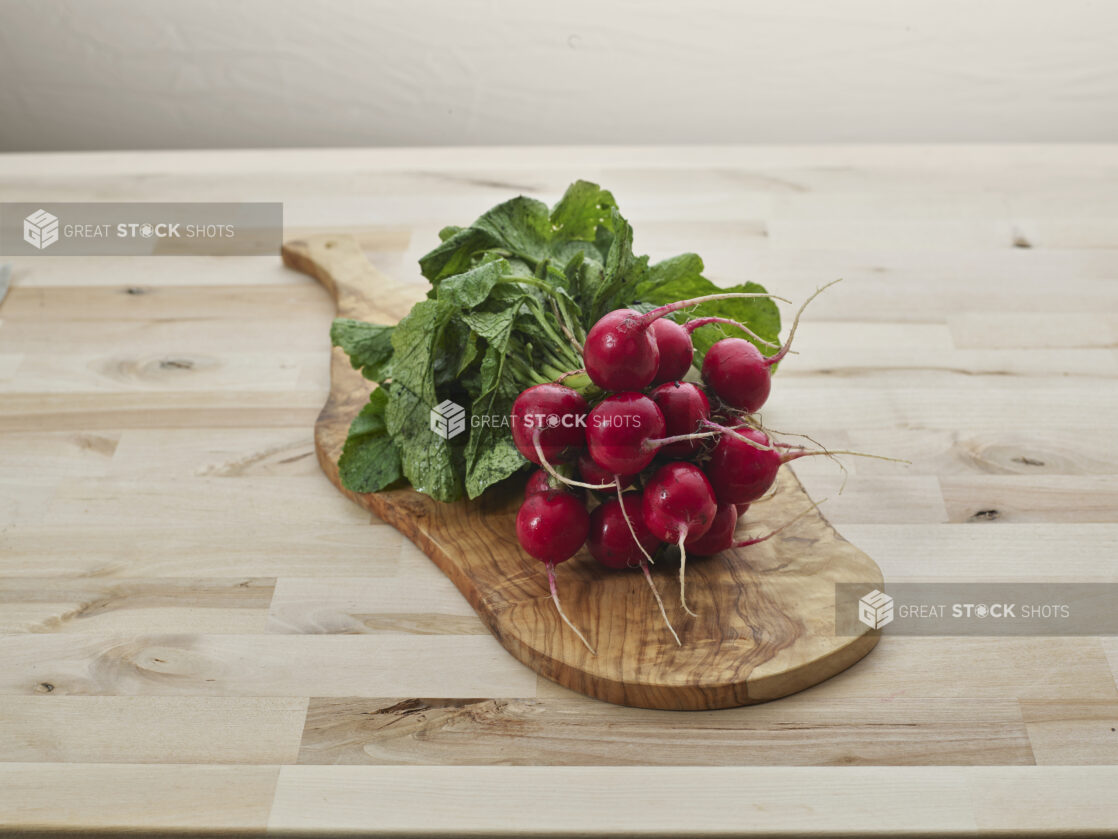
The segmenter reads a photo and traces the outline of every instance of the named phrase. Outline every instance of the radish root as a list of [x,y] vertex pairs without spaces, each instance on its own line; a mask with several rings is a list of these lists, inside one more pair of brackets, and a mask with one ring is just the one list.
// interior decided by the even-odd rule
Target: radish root
[[691,610],[687,604],[685,597],[685,580],[686,554],[685,541],[687,533],[686,527],[682,529],[677,545],[678,544],[681,555],[680,559],[681,563],[680,568],[680,596],[683,609],[690,615],[694,617],[698,617],[697,613]]
[[613,488],[614,483],[604,484],[591,484],[573,480],[564,476],[557,472],[547,459],[540,442],[540,436],[542,429],[537,429],[533,436],[533,444],[541,465],[548,474],[560,482],[568,485],[595,490],[601,490]]
[[781,360],[788,354],[802,314],[808,305],[826,289],[842,281],[840,277],[820,287],[803,302],[796,314],[787,340],[778,352],[774,355],[766,359],[766,364],[771,366],[777,363]]
[[682,646],[680,639],[666,613],[665,607],[661,596],[656,587],[652,577],[647,562],[641,561],[640,566],[657,603],[664,622],[670,631],[678,646]]
[[574,625],[562,609],[558,595],[555,574],[555,567],[553,563],[548,563],[546,565],[551,597],[561,618],[579,638],[585,645],[592,655],[596,656],[596,652],[579,629]]
[[649,564],[655,564],[655,562],[638,538],[632,523],[625,508],[622,491],[620,476],[615,476],[615,484],[617,496],[621,512],[630,532],[631,536]]
[[810,506],[806,508],[793,518],[777,528],[762,536],[733,543],[730,548],[739,548],[746,547],[766,541],[776,535],[818,508],[822,504],[830,499],[826,498],[818,502],[812,502]]

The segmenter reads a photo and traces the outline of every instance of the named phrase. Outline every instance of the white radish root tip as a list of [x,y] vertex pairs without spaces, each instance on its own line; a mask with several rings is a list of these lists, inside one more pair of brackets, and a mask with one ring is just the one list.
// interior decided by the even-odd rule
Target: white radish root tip
[[551,597],[561,618],[567,625],[579,638],[584,644],[591,654],[596,656],[596,652],[579,629],[574,625],[562,609],[558,595],[557,586],[554,572],[555,568],[553,563],[547,563],[547,572]]
[[686,554],[685,541],[687,533],[686,527],[681,532],[678,542],[678,546],[681,552],[680,563],[680,596],[682,606],[685,612],[694,617],[698,617],[697,613],[691,610],[687,604],[685,597],[685,580]]
[[814,502],[791,519],[779,527],[762,536],[733,543],[731,547],[736,548],[746,547],[766,541],[792,525],[813,511],[818,510],[819,506],[829,500],[829,498],[825,498],[818,502]]
[[802,314],[808,305],[826,289],[842,281],[841,277],[828,283],[820,287],[803,302],[796,314],[787,339],[781,349],[775,354],[766,360],[766,364],[770,366],[782,360],[788,353],[790,349]]
[[661,596],[656,587],[652,577],[647,563],[642,561],[640,566],[657,603],[664,622],[670,631],[678,646],[682,646],[681,642],[678,635],[666,613],[666,610]]

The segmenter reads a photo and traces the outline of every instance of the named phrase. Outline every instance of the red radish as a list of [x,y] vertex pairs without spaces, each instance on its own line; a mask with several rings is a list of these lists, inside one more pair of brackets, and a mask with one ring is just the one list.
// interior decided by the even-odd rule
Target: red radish
[[568,492],[578,498],[583,498],[583,493],[569,485],[558,482],[544,469],[534,471],[526,484],[524,496],[526,498],[536,493],[556,490]]
[[626,308],[607,313],[591,327],[584,342],[583,355],[585,370],[595,384],[607,391],[624,391],[641,390],[650,385],[655,377],[659,366],[660,354],[651,325],[659,319],[676,311],[710,301],[723,299],[760,297],[783,299],[764,293],[725,292],[667,304],[644,314]]
[[664,437],[666,425],[663,415],[653,400],[640,393],[626,392],[609,396],[592,409],[587,421],[587,442],[589,455],[599,467],[609,473],[627,475],[637,474],[647,467],[662,447],[682,441],[715,436],[713,431],[691,433]]
[[769,368],[777,357],[765,358],[755,346],[747,340],[738,338],[725,338],[713,344],[706,354],[702,367],[702,378],[723,403],[748,412],[756,412],[765,404],[771,389],[771,377]]
[[[667,436],[688,435],[702,430],[702,422],[710,418],[710,404],[705,392],[698,386],[692,383],[675,381],[659,385],[648,395],[660,409],[664,417]],[[699,450],[700,440],[681,440],[661,447],[661,453],[673,458],[688,458]]]
[[682,379],[691,366],[694,351],[689,330],[666,317],[652,322],[651,330],[654,334],[659,354],[659,360],[657,370],[651,384],[656,385]]
[[735,429],[723,431],[712,451],[710,460],[706,467],[706,472],[720,504],[747,504],[762,497],[772,484],[783,461],[781,453],[773,446],[767,435],[756,429],[743,426]]
[[827,500],[812,504],[786,523],[762,536],[737,541],[733,538],[739,516],[738,510],[732,505],[720,505],[712,527],[700,538],[695,540],[687,539],[685,546],[690,554],[705,556],[713,555],[729,549],[748,547],[768,540],[799,520],[826,501]]
[[611,497],[594,509],[590,516],[590,526],[587,546],[592,556],[601,564],[612,569],[636,567],[645,562],[645,555],[656,550],[661,543],[644,525],[642,517],[642,493],[633,492],[622,495],[624,510],[617,498]]
[[907,462],[893,458],[844,450],[827,450],[811,451],[781,443],[775,443],[761,430],[746,426],[723,430],[706,466],[706,472],[720,504],[746,505],[763,497],[775,481],[779,469],[782,464],[802,457],[844,454],[900,462]]
[[619,478],[622,490],[632,485],[638,475],[634,474],[616,476],[599,466],[590,456],[588,452],[582,452],[578,460],[578,468],[580,476],[585,483],[601,487],[602,491],[614,489],[613,483]]
[[805,301],[797,312],[787,340],[777,353],[767,358],[749,341],[739,338],[725,338],[715,343],[708,351],[703,361],[702,370],[702,379],[723,402],[735,408],[752,413],[758,411],[765,404],[771,389],[771,367],[783,359],[790,350],[801,315],[808,304],[826,288],[838,281],[838,279],[820,288]]
[[604,315],[588,332],[583,351],[585,369],[593,382],[605,390],[618,391],[640,390],[648,386],[654,377],[659,363],[659,353],[654,334],[642,324],[640,312],[623,308]]
[[717,512],[717,505],[711,484],[697,466],[684,462],[672,462],[663,466],[654,473],[645,488],[642,509],[644,522],[652,534],[663,541],[678,544],[681,552],[680,581],[682,607],[690,614],[695,615],[686,604],[685,591],[686,541],[689,536],[700,537],[712,526]]
[[689,554],[700,556],[710,556],[721,552],[731,547],[739,516],[736,507],[731,504],[720,504],[710,528],[703,535],[696,537],[690,537],[685,540],[685,546]]
[[643,521],[642,514],[643,502],[641,493],[630,493],[622,495],[619,488],[617,498],[610,498],[596,508],[590,516],[589,552],[602,564],[613,569],[619,569],[636,566],[640,567],[659,607],[663,619],[678,645],[682,644],[668,617],[662,600],[648,567],[652,551],[658,548],[660,543],[648,530]]
[[555,565],[570,559],[583,545],[589,533],[590,520],[584,505],[572,495],[561,491],[554,490],[534,494],[525,499],[517,515],[516,526],[518,541],[526,553],[546,564],[550,592],[560,617],[578,636],[593,654],[593,649],[585,637],[564,613],[560,604],[554,572]]
[[649,441],[664,437],[665,421],[660,410],[652,400],[640,393],[624,392],[608,397],[592,409],[587,420],[586,439],[590,456],[596,464],[610,474],[629,475],[639,473],[651,463],[657,451],[656,445],[647,445]]
[[585,420],[588,407],[585,399],[576,390],[552,383],[535,385],[521,392],[514,402],[511,414],[511,430],[515,444],[522,455],[535,464],[542,465],[540,450],[547,461],[553,463],[576,457],[585,446],[586,427]]

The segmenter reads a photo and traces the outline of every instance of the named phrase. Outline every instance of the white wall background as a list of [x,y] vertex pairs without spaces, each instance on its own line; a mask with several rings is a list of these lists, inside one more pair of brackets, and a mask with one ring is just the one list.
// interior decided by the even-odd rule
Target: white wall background
[[1109,0],[677,0],[671,3],[599,0],[425,0],[290,2],[197,0],[0,0],[0,150],[470,144],[890,141],[1118,141],[1118,4]]

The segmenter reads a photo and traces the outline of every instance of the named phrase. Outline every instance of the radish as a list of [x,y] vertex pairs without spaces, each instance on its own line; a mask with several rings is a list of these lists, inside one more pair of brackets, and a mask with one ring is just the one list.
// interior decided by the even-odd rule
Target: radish
[[690,554],[700,556],[711,556],[727,549],[731,546],[738,521],[739,515],[734,504],[720,504],[710,527],[702,536],[690,536],[685,541],[685,547]]
[[533,494],[555,490],[564,491],[569,493],[580,499],[584,499],[584,494],[579,490],[561,482],[557,482],[546,470],[541,469],[533,472],[525,486],[524,498],[526,498]]
[[787,340],[777,353],[767,358],[749,341],[739,338],[725,338],[715,343],[708,351],[703,361],[702,370],[703,381],[711,388],[721,401],[735,408],[752,413],[758,411],[766,402],[771,389],[771,367],[783,359],[790,350],[801,315],[808,304],[825,289],[840,281],[836,280],[819,288],[801,306],[797,312]]
[[517,514],[516,529],[519,543],[528,554],[545,564],[552,599],[561,618],[576,634],[594,655],[594,650],[581,632],[564,613],[560,604],[555,577],[555,566],[573,557],[586,541],[590,527],[590,520],[585,507],[577,498],[567,492],[553,490],[528,496]]
[[665,420],[660,410],[649,397],[633,392],[623,392],[606,398],[591,410],[587,421],[586,440],[590,457],[600,467],[611,475],[632,475],[640,472],[650,464],[658,449],[649,442],[663,437],[665,432]]
[[774,442],[760,429],[747,426],[724,428],[706,466],[706,472],[720,504],[746,505],[763,497],[775,481],[780,466],[798,458],[812,456],[832,456],[842,454],[906,463],[900,459],[846,450],[807,450],[801,447]]
[[625,489],[632,485],[636,478],[637,474],[619,475],[614,475],[600,466],[590,457],[588,452],[582,452],[578,460],[578,468],[581,479],[590,485],[596,485],[602,490],[613,490],[615,482],[619,480],[621,489]]
[[726,550],[751,546],[768,540],[802,518],[828,499],[812,504],[786,523],[762,536],[737,541],[733,538],[740,515],[739,509],[732,505],[720,505],[713,524],[703,536],[697,539],[688,539],[685,543],[688,552],[694,555],[711,556]]
[[638,473],[647,467],[661,448],[676,443],[714,436],[715,431],[697,432],[664,437],[666,426],[664,416],[653,400],[641,393],[628,392],[611,395],[592,409],[588,417],[586,438],[590,456],[599,467],[613,474],[630,475]]
[[691,615],[696,615],[687,605],[685,595],[686,540],[689,536],[700,537],[712,526],[718,510],[714,492],[708,479],[697,466],[684,462],[672,462],[663,466],[652,475],[644,490],[642,512],[644,522],[653,535],[663,541],[677,544],[681,552],[680,579],[680,594],[682,607]]
[[586,401],[577,391],[562,385],[547,383],[528,388],[520,393],[513,404],[511,415],[511,430],[515,446],[525,458],[538,465],[544,465],[541,457],[551,464],[576,457],[586,444],[586,432],[585,419],[588,408]]
[[642,390],[651,384],[658,370],[660,355],[655,336],[650,328],[655,321],[676,311],[713,300],[760,297],[783,299],[766,293],[724,292],[667,304],[644,314],[631,309],[620,309],[607,313],[591,327],[584,342],[583,355],[585,370],[595,384],[607,391],[627,391]]
[[[671,436],[690,435],[700,430],[704,421],[710,418],[710,406],[709,401],[703,389],[693,383],[676,381],[662,384],[651,391],[649,396],[661,411],[665,420],[666,434]],[[695,454],[698,450],[700,443],[698,439],[680,441],[662,446],[661,450],[664,455],[674,458],[686,458]]]
[[651,384],[656,385],[681,379],[691,367],[694,350],[689,330],[666,317],[653,321],[651,329],[654,335],[659,355],[659,360],[656,372]]
[[590,525],[587,546],[591,554],[599,563],[614,570],[638,566],[646,561],[645,556],[656,550],[662,544],[646,527],[642,518],[642,494],[638,492],[624,493],[620,502],[615,496],[607,499],[590,513]]
[[767,435],[757,429],[744,426],[723,431],[712,451],[705,470],[720,504],[747,504],[761,498],[773,483],[784,457],[772,444]]
[[594,510],[590,517],[590,529],[588,547],[591,555],[603,565],[614,570],[630,567],[640,567],[657,603],[664,621],[677,644],[681,642],[667,615],[663,602],[648,567],[651,560],[651,552],[659,548],[660,542],[644,525],[642,517],[642,494],[638,492],[622,495],[619,488],[617,497],[606,500]]

